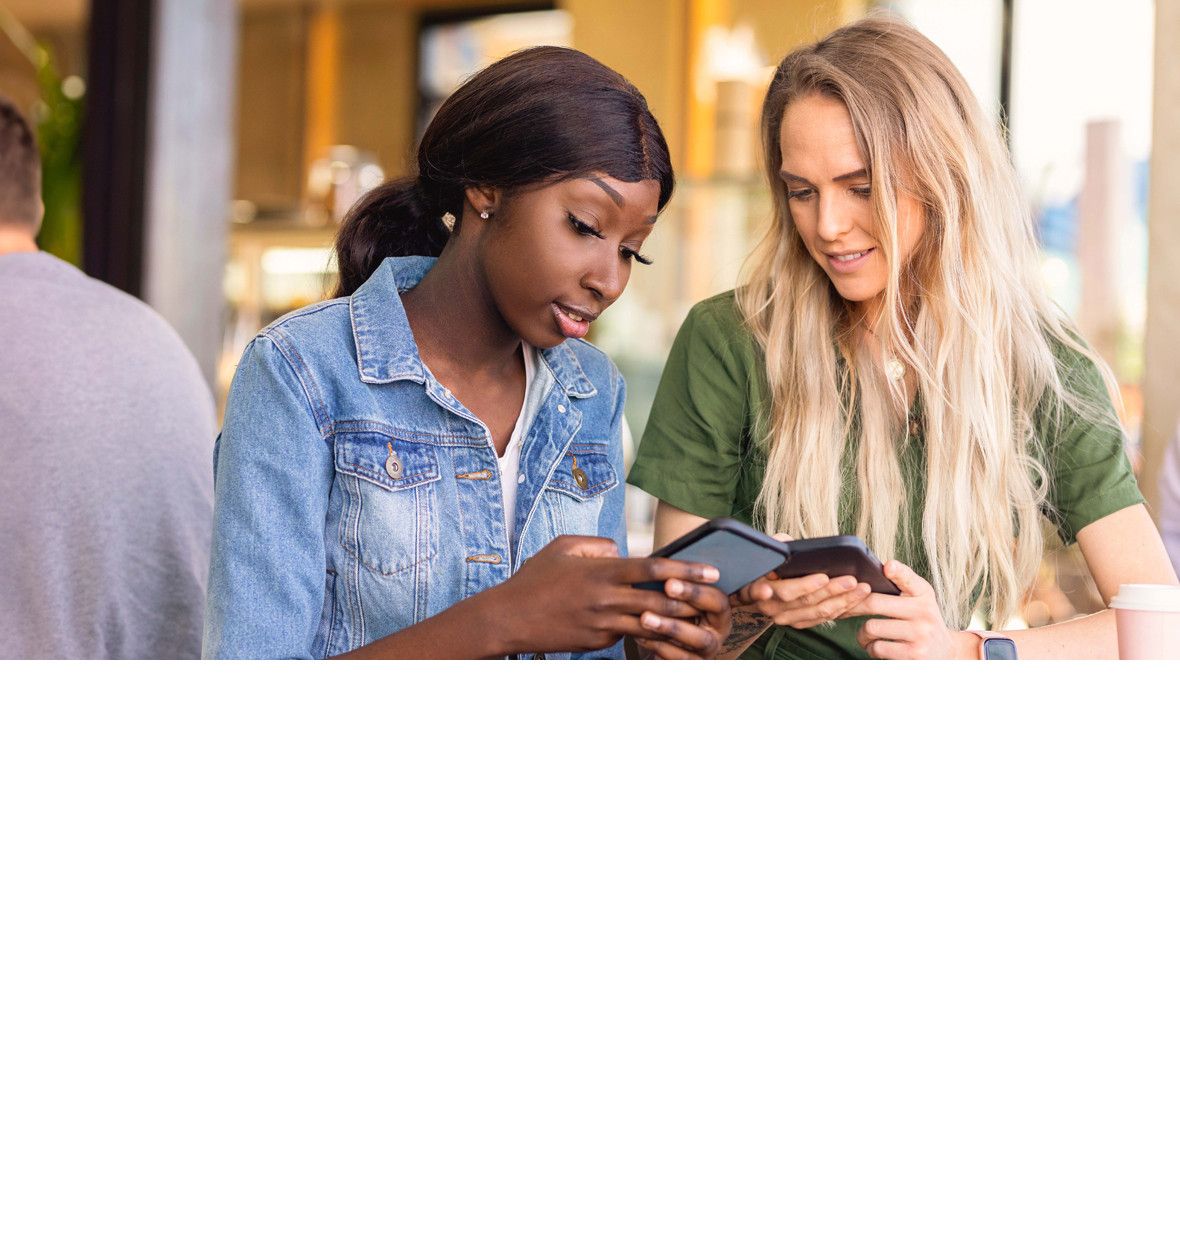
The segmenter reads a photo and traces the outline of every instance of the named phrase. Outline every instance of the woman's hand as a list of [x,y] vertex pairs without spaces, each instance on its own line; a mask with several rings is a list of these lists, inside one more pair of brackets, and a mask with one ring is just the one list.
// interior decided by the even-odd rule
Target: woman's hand
[[941,616],[932,586],[907,566],[892,559],[883,565],[885,574],[902,592],[900,596],[869,593],[848,614],[872,616],[860,628],[857,641],[871,657],[881,659],[945,659],[974,657],[977,642],[970,633],[949,630]]
[[856,582],[855,577],[841,577],[833,580],[821,573],[802,578],[780,579],[772,573],[757,580],[733,596],[734,606],[753,610],[777,624],[799,629],[810,628],[827,621],[839,619],[848,614],[853,606],[870,596],[870,586]]
[[[611,539],[562,535],[530,559],[505,583],[485,593],[488,623],[498,626],[499,644],[506,653],[584,651],[602,650],[626,635],[647,642],[660,657],[710,657],[720,649],[722,631],[728,633],[729,607],[724,595],[712,585],[720,575],[715,567],[668,559],[622,558]],[[640,582],[663,582],[665,592],[634,589]]]

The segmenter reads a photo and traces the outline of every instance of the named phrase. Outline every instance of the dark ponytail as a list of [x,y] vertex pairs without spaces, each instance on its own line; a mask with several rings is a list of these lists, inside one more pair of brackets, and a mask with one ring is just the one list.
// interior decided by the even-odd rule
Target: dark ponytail
[[666,141],[642,94],[622,76],[587,55],[570,49],[544,46],[514,53],[476,74],[444,101],[425,133],[417,151],[418,176],[387,182],[358,201],[344,220],[336,240],[339,281],[335,296],[350,296],[387,257],[440,254],[450,235],[442,216],[453,216],[455,231],[460,227],[467,188],[486,187],[510,192],[599,172],[625,182],[657,180],[661,211],[673,194],[674,176]]
[[442,212],[434,209],[421,183],[412,177],[387,182],[368,193],[350,210],[343,221],[335,242],[339,271],[339,286],[335,296],[348,296],[367,279],[386,257],[413,255],[438,256],[450,235],[442,220]]

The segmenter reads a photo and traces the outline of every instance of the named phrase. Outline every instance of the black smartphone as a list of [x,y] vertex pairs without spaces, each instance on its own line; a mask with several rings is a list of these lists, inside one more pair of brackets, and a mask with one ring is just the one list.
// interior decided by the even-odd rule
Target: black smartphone
[[809,539],[792,540],[778,545],[787,552],[785,562],[774,570],[780,578],[796,578],[818,573],[826,574],[830,579],[846,576],[855,577],[859,583],[868,583],[875,594],[900,595],[900,589],[885,576],[882,564],[857,536],[843,535]]
[[[715,518],[652,553],[652,558],[667,558],[712,565],[721,573],[716,586],[729,596],[783,564],[786,549],[784,544],[732,518]],[[663,582],[642,582],[636,588],[663,591]]]

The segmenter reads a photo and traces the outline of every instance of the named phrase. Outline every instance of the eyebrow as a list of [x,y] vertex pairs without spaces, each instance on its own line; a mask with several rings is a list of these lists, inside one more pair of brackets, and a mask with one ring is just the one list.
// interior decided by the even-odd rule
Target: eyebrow
[[[864,168],[860,168],[833,178],[834,183],[840,183],[852,180],[869,178],[869,172]],[[781,168],[780,175],[784,180],[797,182],[810,185],[806,179]]]
[[604,191],[618,206],[624,206],[624,200],[622,196],[601,179],[595,176],[587,178],[587,179]]
[[[623,197],[616,191],[601,179],[595,176],[585,178],[601,189],[614,201],[616,205],[621,207],[625,205]],[[654,215],[647,218],[647,223],[652,224],[658,222],[658,215]]]

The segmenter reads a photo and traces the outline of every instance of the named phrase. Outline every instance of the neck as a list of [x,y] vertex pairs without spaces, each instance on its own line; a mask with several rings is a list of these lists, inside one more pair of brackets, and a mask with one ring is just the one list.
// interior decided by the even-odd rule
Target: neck
[[403,302],[419,352],[432,370],[445,359],[445,368],[468,374],[517,365],[521,341],[500,315],[483,276],[472,255],[453,242],[446,246],[438,261],[417,286],[403,295]]
[[23,253],[36,252],[38,247],[33,236],[26,230],[0,226],[0,255],[15,253]]
[[859,330],[871,336],[875,332],[884,310],[884,295],[878,295],[856,307],[853,312],[853,322]]

